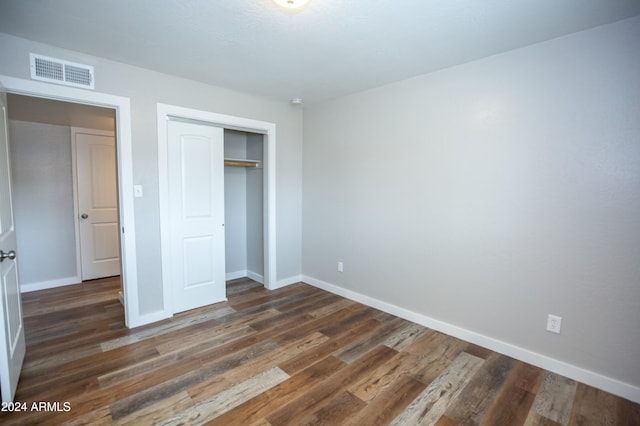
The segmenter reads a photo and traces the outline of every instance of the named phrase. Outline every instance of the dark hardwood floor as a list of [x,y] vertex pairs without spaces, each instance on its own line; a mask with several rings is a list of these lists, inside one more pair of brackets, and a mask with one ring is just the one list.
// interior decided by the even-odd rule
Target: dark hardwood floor
[[0,424],[122,424],[141,425],[148,424],[275,425],[418,425],[640,425],[640,406],[599,390],[306,285],[298,284],[271,292],[247,278],[228,283],[228,302],[193,310],[155,324],[131,330],[124,328],[123,309],[117,299],[118,279],[106,279],[84,284],[24,294],[23,301],[28,350],[15,401],[26,403],[27,411],[0,414]]

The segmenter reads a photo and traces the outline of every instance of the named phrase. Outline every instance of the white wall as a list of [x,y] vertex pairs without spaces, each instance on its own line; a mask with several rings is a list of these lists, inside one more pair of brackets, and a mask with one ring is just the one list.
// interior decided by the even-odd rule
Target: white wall
[[16,227],[17,249],[21,259],[18,264],[21,288],[23,289],[47,283],[64,281],[68,284],[77,281],[76,248],[74,214],[70,128],[65,126],[10,120],[9,125],[13,182],[13,203]]
[[[313,283],[391,307],[446,329],[574,375],[640,400],[640,22],[640,18],[634,18],[313,106],[305,109],[303,163],[303,277]],[[549,312],[564,317],[560,336],[544,331]],[[336,261],[344,260],[344,273],[336,272]]]
[[0,74],[26,79],[30,79],[29,66],[29,52],[95,66],[95,90],[98,92],[127,97],[131,100],[134,182],[144,186],[144,197],[135,199],[136,237],[139,311],[140,315],[151,314],[162,310],[162,293],[159,214],[158,209],[157,128],[156,121],[157,103],[163,103],[275,123],[277,127],[276,177],[277,280],[284,283],[298,281],[301,271],[301,175],[302,111],[290,105],[285,101],[275,101],[171,76],[92,56],[53,47],[0,33]]

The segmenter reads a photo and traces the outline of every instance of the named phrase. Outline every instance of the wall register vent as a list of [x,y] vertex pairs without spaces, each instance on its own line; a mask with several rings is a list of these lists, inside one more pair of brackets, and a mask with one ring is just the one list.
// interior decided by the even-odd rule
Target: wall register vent
[[71,86],[85,88],[94,89],[94,69],[92,66],[84,65],[31,53],[30,57],[31,79],[56,83]]

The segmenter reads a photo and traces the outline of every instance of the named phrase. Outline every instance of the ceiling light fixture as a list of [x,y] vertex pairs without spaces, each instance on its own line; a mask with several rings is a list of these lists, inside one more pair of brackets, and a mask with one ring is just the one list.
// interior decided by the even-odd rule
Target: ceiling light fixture
[[291,9],[295,8],[299,8],[305,5],[310,1],[308,0],[274,0],[275,3],[282,7]]

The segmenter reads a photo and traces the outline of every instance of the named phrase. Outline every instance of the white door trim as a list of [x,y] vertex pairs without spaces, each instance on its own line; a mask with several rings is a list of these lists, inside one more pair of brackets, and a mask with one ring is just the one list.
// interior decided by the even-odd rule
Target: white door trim
[[5,87],[7,92],[17,94],[56,100],[104,107],[114,109],[116,116],[116,122],[119,210],[121,230],[126,230],[121,235],[122,277],[125,312],[125,322],[127,327],[132,328],[151,322],[147,316],[143,316],[139,313],[137,271],[135,225],[133,185],[132,139],[131,134],[131,111],[129,98],[75,88],[0,75],[0,81]]
[[264,161],[264,168],[266,175],[266,196],[264,250],[264,276],[265,280],[264,284],[267,289],[273,289],[277,287],[276,260],[276,204],[275,183],[276,125],[272,123],[188,108],[158,103],[157,109],[159,194],[161,241],[164,310],[168,317],[173,314],[171,299],[171,288],[167,266],[171,261],[168,246],[170,225],[168,219],[168,209],[169,203],[168,194],[167,148],[168,144],[167,121],[170,117],[187,120],[195,120],[224,128],[259,133],[266,135],[266,157]]

